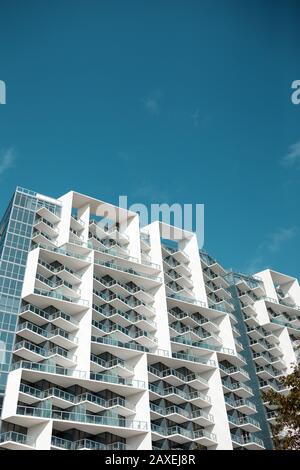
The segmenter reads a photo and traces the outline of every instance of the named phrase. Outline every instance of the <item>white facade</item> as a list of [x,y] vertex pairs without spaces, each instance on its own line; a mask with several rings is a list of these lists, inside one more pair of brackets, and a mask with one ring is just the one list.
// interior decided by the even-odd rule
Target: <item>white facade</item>
[[[263,449],[267,447],[260,437],[262,419],[273,423],[277,412],[266,407],[267,415],[262,416],[253,400],[252,379],[247,371],[247,350],[262,390],[281,388],[277,377],[290,372],[297,359],[295,351],[300,339],[300,288],[296,279],[268,269],[252,277],[228,272],[216,261],[198,248],[195,233],[183,232],[180,241],[164,240],[165,226],[158,221],[139,229],[139,215],[72,191],[57,200],[36,195],[40,201],[33,226],[32,247],[28,255],[11,369],[9,373],[3,402],[0,447],[27,449],[194,449],[196,444],[211,450],[242,448]],[[60,208],[55,212],[41,201],[50,202]]]

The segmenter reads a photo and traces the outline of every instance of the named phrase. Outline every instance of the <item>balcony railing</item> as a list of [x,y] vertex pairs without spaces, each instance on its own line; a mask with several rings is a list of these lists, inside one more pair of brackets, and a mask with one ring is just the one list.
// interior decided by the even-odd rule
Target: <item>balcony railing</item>
[[170,368],[160,371],[152,366],[150,366],[152,365],[148,366],[148,371],[153,374],[161,378],[172,376],[179,378],[183,383],[189,382],[194,380],[198,380],[205,384],[208,384],[208,381],[201,376],[200,374],[194,373],[184,374],[180,372],[175,369]]
[[17,406],[17,414],[29,416],[34,417],[39,417],[56,420],[64,420],[83,423],[106,426],[110,426],[126,428],[136,430],[147,431],[147,423],[143,421],[133,420],[122,418],[117,418],[108,416],[100,415],[93,415],[75,412],[53,410],[49,409],[38,408],[23,406]]
[[92,260],[89,256],[79,254],[73,251],[60,247],[55,247],[50,245],[42,244],[39,243],[32,247],[31,250],[38,248],[53,252],[54,253],[60,254],[71,257],[81,260],[89,262]]
[[[20,444],[27,444],[27,436],[24,434],[17,432],[13,431],[9,431],[0,434],[0,443],[9,442],[14,442]],[[33,446],[33,444],[29,444],[32,446]]]
[[27,321],[18,325],[17,332],[19,333],[21,330],[26,329],[41,336],[42,336],[47,339],[50,339],[56,336],[60,336],[75,344],[79,343],[77,338],[66,331],[60,328],[57,328],[53,330],[47,330],[36,325],[30,322]]
[[113,308],[109,310],[107,308],[103,308],[95,304],[93,304],[93,309],[108,318],[117,314],[124,318],[132,323],[136,323],[143,320],[147,322],[151,325],[156,328],[157,324],[156,322],[143,315],[134,313],[134,315],[130,314],[129,314],[118,309]]
[[82,299],[64,295],[56,291],[49,291],[36,288],[35,287],[34,292],[34,293],[38,295],[49,297],[59,300],[65,301],[78,304],[83,306],[88,307],[90,301]]
[[78,325],[78,321],[76,320],[71,316],[62,311],[57,311],[53,313],[50,313],[43,310],[31,304],[28,304],[21,307],[20,312],[21,313],[26,312],[24,311],[29,311],[43,318],[49,322],[58,318],[61,318],[75,325]]
[[194,362],[209,366],[216,367],[216,363],[214,360],[210,359],[206,359],[196,356],[180,352],[172,352],[172,356],[173,358],[185,360]]
[[176,299],[177,300],[178,300],[196,305],[200,307],[204,307],[207,308],[207,304],[204,302],[199,300],[184,296],[183,295],[174,293],[174,294],[167,295],[167,297]]
[[121,271],[130,274],[143,277],[150,279],[160,282],[162,282],[162,281],[161,277],[147,273],[142,272],[135,269],[129,268],[124,267],[126,266],[119,265],[112,262],[108,261],[105,262],[99,259],[95,258],[95,264],[106,267]]
[[100,381],[105,382],[123,385],[140,388],[145,388],[145,382],[140,380],[125,379],[116,375],[92,373],[85,371],[70,369],[55,365],[45,364],[26,361],[21,360],[12,364],[11,370],[15,370],[21,368],[38,372],[44,372],[53,374],[57,374],[70,377],[79,379]]
[[100,343],[119,347],[129,349],[145,352],[149,352],[149,349],[139,344],[132,342],[134,343],[124,343],[113,338],[109,337],[100,337],[92,336],[91,339],[92,342]]

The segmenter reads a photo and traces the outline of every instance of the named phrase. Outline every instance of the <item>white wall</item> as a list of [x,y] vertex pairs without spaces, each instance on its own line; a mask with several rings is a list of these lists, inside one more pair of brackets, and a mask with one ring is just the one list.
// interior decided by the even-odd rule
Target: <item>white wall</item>
[[273,281],[270,270],[268,269],[263,271],[262,271],[255,274],[256,275],[259,277],[260,277],[264,284],[266,295],[266,297],[271,297],[269,298],[277,299],[277,294]]
[[59,234],[56,240],[58,245],[59,246],[63,245],[69,241],[70,224],[71,222],[70,218],[72,210],[73,196],[73,190],[58,199],[62,202],[61,219],[58,224]]
[[34,445],[36,450],[50,450],[51,445],[52,427],[53,423],[52,420],[47,420],[46,422],[35,425],[28,428],[27,437],[28,444]]
[[34,293],[35,278],[36,280],[37,265],[39,257],[40,250],[41,249],[37,248],[28,253],[28,255],[25,272],[24,280],[22,288],[22,298],[24,298],[28,295]]
[[[160,273],[163,283],[154,293],[154,306],[156,314],[154,320],[157,324],[157,330],[155,335],[158,341],[157,344],[157,348],[168,351],[169,355],[171,354],[171,346],[169,333],[169,329],[167,305],[163,271]],[[158,222],[155,222],[145,227],[150,236],[151,250],[151,255],[153,262],[159,264],[162,269],[163,262],[160,241],[160,230]]]
[[8,418],[16,414],[18,399],[21,379],[22,369],[17,369],[10,372],[8,376],[5,394],[3,404],[2,415],[2,419]]
[[[232,450],[232,445],[229,426],[227,417],[227,413],[224,398],[221,379],[220,373],[218,368],[214,370],[214,371],[208,381],[209,383],[209,388],[208,395],[211,397],[212,405],[210,412],[213,414],[215,423],[214,427],[212,431],[216,434],[218,443],[217,446],[208,449],[214,450],[212,449],[222,450]],[[217,357],[215,352],[211,358],[217,362]]]
[[150,415],[149,400],[148,381],[147,358],[146,352],[127,362],[129,366],[134,367],[134,375],[133,379],[140,380],[145,382],[145,390],[129,397],[128,396],[128,401],[135,404],[136,408],[136,412],[133,418],[134,420],[146,422],[148,431],[137,436],[127,438],[127,444],[129,449],[147,450],[151,449],[151,426]]
[[286,372],[287,374],[292,372],[293,368],[293,364],[296,364],[297,362],[295,354],[289,335],[287,328],[283,328],[281,332],[278,336],[280,343],[280,347],[282,351],[283,355],[283,362],[284,360],[286,367],[287,365],[287,370]]
[[197,300],[199,300],[207,305],[207,298],[205,286],[200,258],[197,240],[195,233],[191,238],[186,240],[184,251],[189,257],[190,261],[189,266],[192,272],[193,291]]

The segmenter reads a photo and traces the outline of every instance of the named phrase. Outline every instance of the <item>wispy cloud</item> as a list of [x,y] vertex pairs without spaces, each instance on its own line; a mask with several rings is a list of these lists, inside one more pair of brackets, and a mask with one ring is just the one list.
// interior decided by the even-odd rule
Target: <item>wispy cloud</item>
[[143,101],[146,109],[149,114],[154,115],[159,115],[161,112],[161,106],[162,92],[158,90],[149,94]]
[[15,153],[13,149],[12,148],[1,151],[0,152],[0,175],[1,175],[14,165],[15,157]]
[[198,127],[199,125],[199,114],[200,116],[199,108],[196,108],[196,109],[191,116],[192,118],[193,123],[194,127]]
[[292,239],[297,235],[297,231],[296,227],[292,227],[286,228],[281,227],[268,234],[265,239],[257,248],[252,258],[244,268],[244,272],[250,273],[254,273],[267,268],[270,264],[270,256],[268,259],[268,255],[279,252],[283,245],[287,242]]
[[128,153],[123,151],[119,151],[118,153],[117,151],[117,158],[122,161],[124,162],[128,162],[131,158]]
[[281,159],[281,163],[286,166],[293,166],[299,163],[299,169],[300,167],[300,141],[299,141],[294,144],[290,146],[287,154]]
[[266,243],[266,247],[268,251],[272,253],[277,252],[280,250],[282,244],[291,239],[295,237],[296,233],[296,231],[295,227],[290,227],[292,228],[281,228],[274,232],[275,233],[270,234],[268,242]]

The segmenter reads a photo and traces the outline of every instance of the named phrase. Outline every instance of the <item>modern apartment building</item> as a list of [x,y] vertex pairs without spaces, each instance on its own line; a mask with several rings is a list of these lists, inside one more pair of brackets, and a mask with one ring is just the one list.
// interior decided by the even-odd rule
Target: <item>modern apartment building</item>
[[0,449],[112,449],[209,449],[272,449],[269,423],[276,421],[276,411],[262,401],[261,391],[272,389],[286,393],[277,378],[290,372],[297,359],[297,349],[300,339],[300,289],[297,279],[269,269],[252,276],[228,271],[209,255],[200,250],[194,233],[170,227],[158,221],[141,228],[138,214],[72,191],[56,199],[17,187],[0,225],[0,350],[1,416]]

